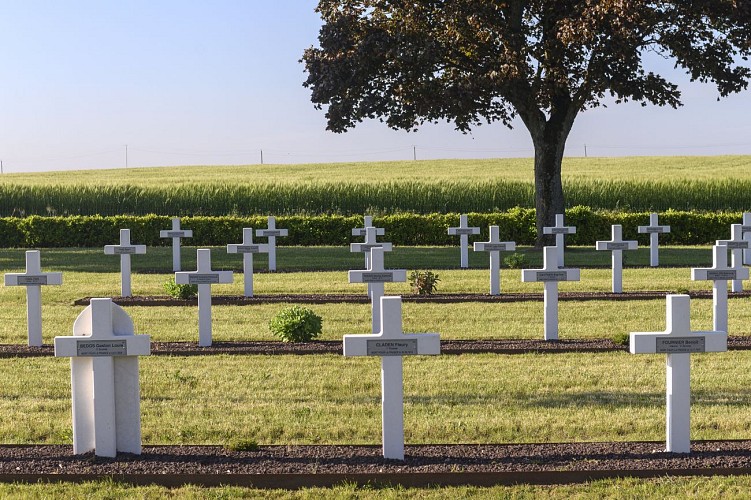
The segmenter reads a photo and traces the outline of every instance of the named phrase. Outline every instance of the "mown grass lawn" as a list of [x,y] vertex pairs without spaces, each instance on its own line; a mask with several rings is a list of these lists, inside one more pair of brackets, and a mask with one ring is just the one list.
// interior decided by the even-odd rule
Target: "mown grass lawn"
[[[664,356],[637,356],[616,352],[599,354],[472,355],[406,358],[404,365],[406,443],[472,443],[664,440]],[[244,437],[265,444],[346,443],[378,443],[380,439],[380,384],[378,360],[335,356],[215,356],[193,357],[144,357],[141,361],[143,444],[225,443]],[[193,488],[127,487],[106,481],[77,485],[0,485],[2,497],[89,496],[93,498],[178,496],[182,497],[355,498],[518,498],[682,497],[686,496],[744,498],[751,478],[712,478],[600,481],[585,485],[420,489],[357,489],[347,484],[333,489],[307,489],[299,492],[265,491],[242,488]],[[71,443],[69,361],[57,358],[0,358],[0,370],[10,375],[0,387],[0,443]],[[751,351],[692,355],[692,439],[751,439],[751,421],[748,417]],[[542,302],[509,303],[404,304],[404,331],[437,331],[445,339],[512,338],[542,338]],[[75,318],[84,307],[71,305],[77,297],[119,295],[118,259],[99,255],[99,250],[47,249],[41,256],[44,270],[64,270],[64,286],[43,288],[44,340],[50,344],[54,335],[69,335]],[[609,301],[560,302],[561,338],[609,338],[618,332],[664,330],[665,300]],[[347,284],[346,265],[329,263],[331,255],[346,255],[339,249],[307,254],[316,272],[258,273],[255,293],[366,293],[363,285]],[[710,284],[691,282],[688,267],[709,256],[708,248],[674,249],[677,268],[626,268],[625,290],[709,290]],[[273,340],[265,324],[284,304],[214,307],[214,340]],[[154,340],[197,340],[196,307],[127,307],[139,333],[149,333]],[[444,269],[459,252],[455,249],[426,250],[395,258],[406,267],[427,254],[423,268],[433,268],[441,277],[439,291],[486,293],[489,272],[479,267],[469,270]],[[367,304],[324,304],[311,306],[324,317],[324,339],[339,340],[343,334],[368,332],[371,312]],[[22,288],[0,287],[0,343],[25,343],[25,294]],[[160,285],[171,275],[169,252],[134,257],[133,290],[138,295],[164,295]],[[605,268],[584,268],[581,282],[562,284],[561,290],[608,291],[611,272]],[[730,299],[730,334],[751,335],[751,303],[746,299]],[[696,329],[711,329],[711,300],[692,300],[692,326]],[[541,292],[541,285],[520,283],[518,270],[502,270],[503,292]],[[0,250],[0,266],[5,273],[23,266],[22,250]],[[216,294],[242,294],[242,281],[238,275],[234,284],[215,287]],[[596,252],[574,249],[571,259],[590,263]],[[387,293],[408,293],[407,284],[389,284]],[[230,269],[240,263],[225,261]]]

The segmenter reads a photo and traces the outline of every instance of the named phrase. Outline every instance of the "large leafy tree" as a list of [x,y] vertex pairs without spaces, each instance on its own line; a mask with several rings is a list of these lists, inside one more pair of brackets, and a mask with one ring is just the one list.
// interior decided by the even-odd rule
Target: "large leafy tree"
[[538,244],[543,244],[541,226],[553,224],[555,214],[564,211],[561,164],[568,135],[579,112],[599,105],[604,98],[679,107],[681,94],[676,84],[646,68],[642,57],[650,52],[666,58],[687,72],[693,80],[715,83],[720,97],[746,89],[751,72],[744,64],[751,51],[751,0],[681,0],[675,1],[609,0],[320,0],[317,10],[324,22],[319,35],[320,46],[307,49],[303,56],[308,76],[304,85],[312,90],[312,101],[320,108],[326,105],[327,129],[342,133],[365,119],[379,118],[394,129],[413,130],[425,122],[450,121],[465,132],[478,125],[498,121],[509,126],[518,115],[530,133],[534,147]]

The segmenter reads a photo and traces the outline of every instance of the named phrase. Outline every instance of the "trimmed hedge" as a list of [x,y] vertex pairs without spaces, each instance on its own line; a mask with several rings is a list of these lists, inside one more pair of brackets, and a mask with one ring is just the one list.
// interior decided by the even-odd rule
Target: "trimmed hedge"
[[[130,228],[132,242],[151,246],[170,245],[172,240],[159,238],[159,231],[170,228],[170,217],[149,215],[145,216],[96,216],[0,218],[0,246],[24,248],[65,247],[100,247],[118,241],[120,228]],[[373,218],[375,226],[386,228],[386,241],[402,246],[435,245],[457,245],[457,237],[447,235],[447,227],[459,225],[459,214],[426,214],[401,213]],[[289,237],[279,238],[278,244],[288,246],[311,246],[320,245],[343,246],[357,240],[350,236],[352,228],[362,226],[362,216],[321,215],[317,216],[277,216],[277,227],[289,229]],[[660,236],[660,243],[678,245],[712,244],[714,240],[730,236],[730,224],[741,222],[742,212],[709,213],[669,211],[660,214],[660,225],[671,225],[671,233]],[[567,245],[594,245],[594,241],[610,239],[611,224],[622,224],[624,239],[637,239],[646,245],[649,235],[637,235],[637,225],[648,225],[650,213],[605,212],[592,210],[586,207],[575,207],[566,212],[566,224],[577,226],[577,234],[566,237]],[[213,246],[239,242],[243,227],[266,228],[267,220],[265,216],[228,217],[185,217],[181,219],[182,227],[193,230],[194,237],[185,242],[197,246]],[[501,240],[515,241],[521,245],[533,245],[535,240],[535,210],[516,208],[505,212],[468,214],[469,225],[481,227],[481,235],[472,237],[470,241],[487,241],[489,225],[500,225]]]

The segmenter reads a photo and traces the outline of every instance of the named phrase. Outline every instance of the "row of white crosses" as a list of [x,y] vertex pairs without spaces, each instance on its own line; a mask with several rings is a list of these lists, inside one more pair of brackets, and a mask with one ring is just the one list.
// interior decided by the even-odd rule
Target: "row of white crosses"
[[[256,236],[268,238],[268,251],[263,251],[268,254],[268,261],[269,271],[276,271],[276,238],[288,236],[288,229],[278,229],[276,226],[276,218],[270,215],[267,219],[268,228],[264,229],[256,229]],[[172,218],[172,229],[160,231],[160,238],[172,238],[173,254],[173,272],[181,271],[181,252],[180,250],[181,238],[188,238],[193,236],[192,230],[180,229],[180,218]],[[249,240],[244,232],[244,241],[243,245],[252,245],[252,243],[244,243],[248,241],[252,242],[252,236]],[[250,253],[246,252],[238,251],[237,253]]]

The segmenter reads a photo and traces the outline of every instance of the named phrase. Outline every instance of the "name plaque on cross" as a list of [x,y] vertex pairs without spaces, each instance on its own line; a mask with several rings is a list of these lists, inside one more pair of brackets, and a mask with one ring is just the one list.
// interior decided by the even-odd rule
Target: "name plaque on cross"
[[566,271],[538,271],[533,275],[537,278],[533,281],[549,282],[554,281],[556,282],[561,281],[566,281],[568,275]]
[[730,250],[737,249],[749,249],[749,242],[745,241],[718,240],[717,240],[715,244],[721,245],[726,247]]
[[671,230],[667,227],[663,226],[644,226],[644,230],[639,232],[647,234],[655,233],[662,234],[669,233],[670,231]]
[[19,286],[32,285],[48,285],[48,277],[45,275],[36,275],[38,276],[30,275],[25,276],[18,276],[15,280],[15,284]]
[[116,255],[136,254],[136,248],[133,246],[129,247],[117,247],[113,249],[113,253]]
[[192,237],[192,231],[165,231],[163,237],[176,238]]
[[85,340],[76,340],[76,352],[77,356],[86,356],[90,357],[103,356],[123,356],[127,355],[127,343],[123,340],[115,340],[111,341],[101,340],[97,341]]
[[550,227],[548,232],[546,233],[549,234],[557,235],[559,234],[564,235],[573,234],[569,227]]
[[[697,279],[714,280],[732,280],[736,279],[737,273],[735,270],[706,270],[706,273],[696,273]],[[699,277],[703,275],[703,278]]]
[[692,337],[673,337],[669,338],[659,337],[655,339],[656,344],[655,349],[655,353],[701,353],[706,352],[705,337],[701,336],[696,336]]
[[605,242],[604,249],[607,250],[628,250],[631,248],[630,247],[629,243],[625,242]]
[[416,339],[397,341],[367,340],[367,356],[393,356],[414,355],[418,355],[417,343]]
[[235,246],[236,250],[236,253],[263,253],[260,249],[260,245],[237,245]]
[[368,273],[363,273],[362,278],[363,283],[394,282],[394,272],[370,272]]
[[513,249],[508,247],[511,246],[506,243],[497,243],[479,242],[475,242],[474,247],[475,251],[497,252],[502,251],[508,251],[515,250],[515,244]]
[[212,274],[190,274],[188,277],[188,284],[216,284],[220,283],[219,273],[214,273]]

